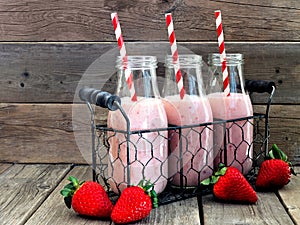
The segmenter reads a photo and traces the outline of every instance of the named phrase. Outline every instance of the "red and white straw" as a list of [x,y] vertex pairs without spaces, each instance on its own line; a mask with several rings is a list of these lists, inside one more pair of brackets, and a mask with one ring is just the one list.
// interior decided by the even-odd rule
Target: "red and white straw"
[[219,47],[220,59],[222,66],[223,84],[223,86],[224,92],[226,96],[230,96],[230,92],[229,79],[228,71],[226,63],[226,55],[225,50],[224,35],[222,25],[221,11],[219,10],[217,10],[216,12],[215,10],[216,26],[218,37],[218,43]]
[[125,71],[125,76],[128,87],[130,92],[132,102],[133,101],[137,101],[137,98],[136,93],[134,88],[133,79],[133,75],[130,69],[127,68],[127,61],[128,63],[127,55],[124,42],[118,17],[117,13],[111,13],[112,24],[113,24],[115,34],[118,44],[119,49],[120,51],[120,55],[122,59],[123,63],[123,67]]
[[179,64],[178,53],[178,52],[174,30],[173,22],[171,13],[167,13],[166,15],[165,13],[166,22],[168,30],[168,34],[171,48],[171,51],[173,59],[174,68],[176,76],[176,81],[180,95],[180,98],[183,99],[185,93],[183,85],[183,80]]

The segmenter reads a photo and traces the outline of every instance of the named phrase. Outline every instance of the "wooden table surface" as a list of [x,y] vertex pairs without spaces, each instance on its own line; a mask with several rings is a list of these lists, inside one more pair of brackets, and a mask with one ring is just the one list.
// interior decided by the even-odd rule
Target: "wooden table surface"
[[[67,182],[66,179],[70,174],[84,180],[91,179],[91,168],[88,166],[73,166],[69,164],[0,164],[0,216],[1,214],[0,224],[7,225],[16,225],[20,224],[33,225],[43,224],[74,225],[100,225],[115,224],[110,221],[94,220],[81,217],[65,207],[62,197],[59,192]],[[252,224],[281,225],[300,224],[300,166],[295,169],[299,176],[292,178],[291,182],[277,193],[258,193],[259,199],[256,205],[229,204],[216,202],[212,195],[203,196],[201,201],[194,198],[165,205],[153,210],[148,218],[147,218],[135,224],[169,224],[173,225],[192,224],[211,224],[218,225],[229,224],[248,225]]]

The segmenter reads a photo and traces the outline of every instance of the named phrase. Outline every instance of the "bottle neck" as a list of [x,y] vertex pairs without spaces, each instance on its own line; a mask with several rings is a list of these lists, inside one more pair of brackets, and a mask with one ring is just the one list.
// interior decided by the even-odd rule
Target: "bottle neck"
[[[247,94],[244,88],[243,69],[243,55],[238,53],[234,54],[226,54],[226,63],[229,82],[230,93],[238,93]],[[224,82],[223,84],[224,76],[224,72],[222,67],[222,63],[220,58],[220,54],[216,53],[214,53],[209,55],[208,59],[209,71],[210,74],[209,93],[219,92],[223,92],[224,88]]]
[[179,55],[178,60],[174,60],[173,56],[168,55],[165,59],[165,78],[164,87],[162,93],[163,97],[175,95],[179,95],[180,92],[178,83],[178,74],[176,69],[180,68],[181,75],[181,79],[184,91],[186,95],[192,95],[201,97],[205,96],[205,92],[202,77],[202,57],[198,55],[189,54],[191,55]]
[[130,92],[128,82],[129,79],[132,84],[131,88],[133,89],[138,99],[143,97],[148,98],[156,98],[161,97],[158,90],[156,76],[157,60],[155,56],[129,56],[124,58],[119,57],[117,58],[116,67],[118,70],[118,86],[116,94],[120,97],[125,97],[130,96]]

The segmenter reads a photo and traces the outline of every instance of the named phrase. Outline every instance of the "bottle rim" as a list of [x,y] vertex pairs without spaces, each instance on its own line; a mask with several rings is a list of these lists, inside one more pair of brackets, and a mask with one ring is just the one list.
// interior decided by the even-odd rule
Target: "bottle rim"
[[202,56],[194,54],[186,54],[182,55],[178,55],[178,61],[176,62],[173,61],[173,56],[171,55],[167,55],[165,58],[165,66],[168,67],[174,67],[174,64],[180,64],[181,67],[188,66],[201,66],[202,64]]
[[157,68],[157,58],[156,56],[138,55],[135,55],[131,56],[127,56],[127,60],[126,58],[124,62],[123,60],[124,59],[120,56],[117,57],[116,62],[116,68],[119,69],[124,69],[124,67],[130,68],[135,70],[144,69],[148,69]]
[[[226,64],[229,65],[243,64],[244,63],[243,54],[239,53],[228,53],[230,54],[226,54]],[[220,54],[218,53],[212,53],[208,55],[208,64],[211,65],[221,66]]]

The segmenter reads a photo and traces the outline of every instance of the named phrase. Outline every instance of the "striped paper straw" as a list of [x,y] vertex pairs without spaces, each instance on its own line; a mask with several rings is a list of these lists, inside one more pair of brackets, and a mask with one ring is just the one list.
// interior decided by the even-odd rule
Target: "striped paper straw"
[[113,24],[115,34],[118,44],[119,49],[120,51],[120,55],[122,59],[123,63],[123,67],[125,71],[125,76],[128,87],[130,92],[132,102],[133,101],[137,101],[137,98],[136,93],[134,88],[133,79],[133,75],[130,69],[128,68],[127,67],[127,61],[128,63],[127,55],[124,42],[118,17],[117,13],[111,13],[112,24]]
[[218,37],[218,41],[220,57],[220,60],[222,64],[223,85],[224,92],[226,96],[230,96],[230,91],[229,80],[228,71],[226,63],[226,55],[225,50],[224,35],[222,25],[221,12],[222,11],[219,10],[215,11],[216,25],[216,26]]
[[168,30],[168,34],[171,48],[171,51],[173,59],[174,68],[176,76],[176,81],[180,95],[180,98],[183,99],[185,93],[183,85],[183,80],[179,64],[178,53],[178,52],[174,30],[173,22],[171,13],[167,13],[166,15],[165,13],[166,22]]

